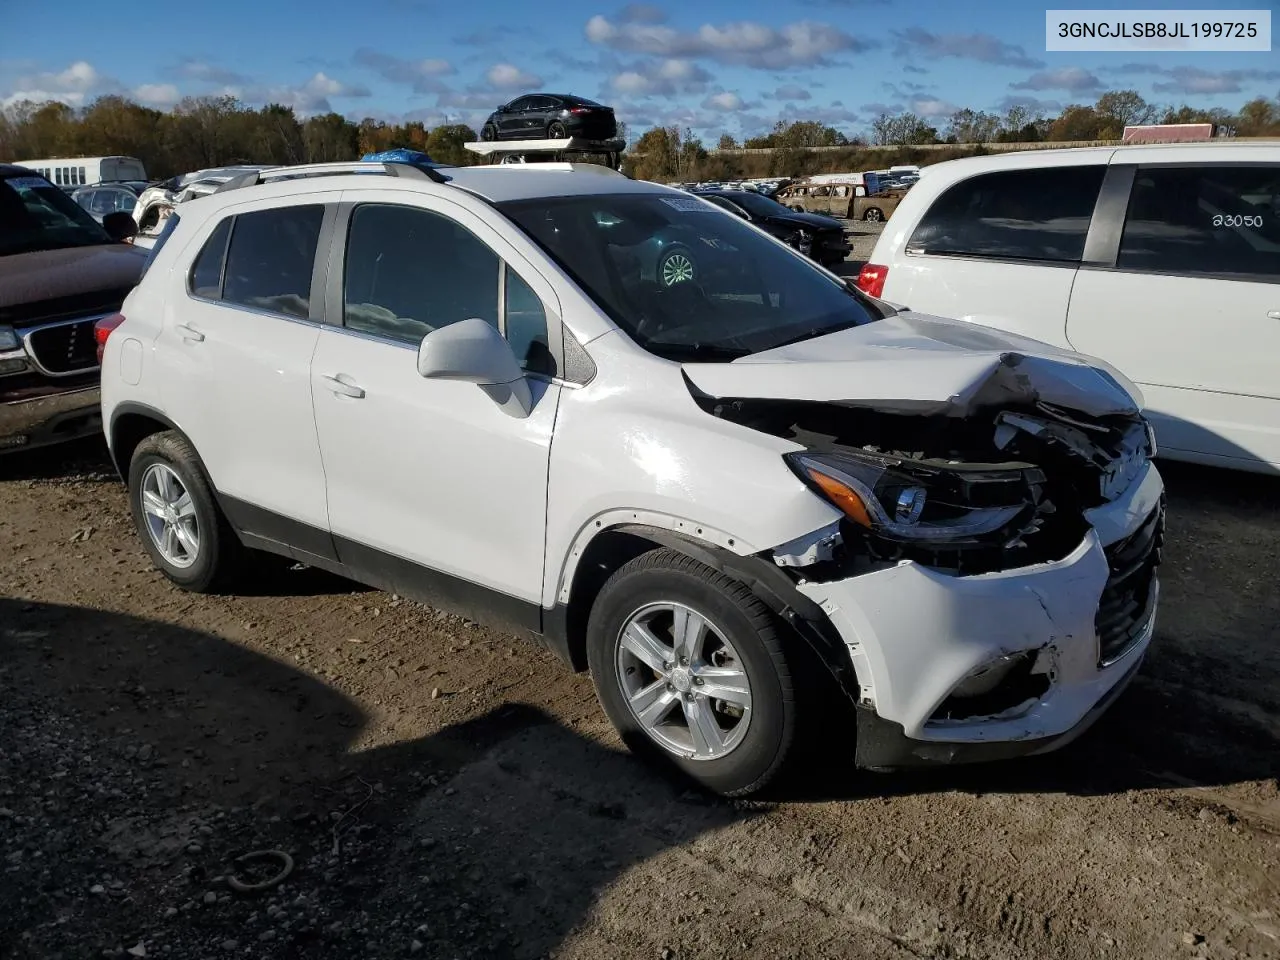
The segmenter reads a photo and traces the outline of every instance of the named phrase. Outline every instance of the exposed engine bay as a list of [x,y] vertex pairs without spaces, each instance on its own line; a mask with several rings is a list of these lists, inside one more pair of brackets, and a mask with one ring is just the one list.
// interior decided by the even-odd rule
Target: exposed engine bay
[[[787,457],[799,477],[846,513],[836,537],[827,536],[827,545],[810,553],[806,578],[848,576],[851,567],[909,559],[958,574],[976,574],[1060,559],[1077,546],[1088,528],[1083,512],[1113,499],[1125,489],[1153,451],[1150,430],[1138,413],[1091,417],[1039,401],[1019,406],[979,408],[962,417],[883,412],[843,403],[769,399],[717,399],[695,396],[701,407],[713,415],[802,445],[806,451]],[[779,565],[805,565],[780,558]]]

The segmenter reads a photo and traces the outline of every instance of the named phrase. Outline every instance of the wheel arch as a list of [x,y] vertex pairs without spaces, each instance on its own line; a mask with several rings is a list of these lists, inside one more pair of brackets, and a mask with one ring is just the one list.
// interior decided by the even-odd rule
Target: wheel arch
[[127,482],[130,464],[133,453],[141,442],[151,435],[167,431],[174,431],[195,451],[198,464],[211,488],[216,494],[217,488],[196,445],[185,431],[166,415],[151,406],[134,401],[124,401],[113,409],[106,431],[108,446],[112,461],[121,479]]
[[[694,533],[641,522],[620,522],[597,529],[581,548],[576,547],[562,576],[557,602],[549,618],[548,641],[553,650],[577,672],[587,670],[586,643],[587,620],[600,590],[613,573],[635,557],[660,548],[673,549],[746,586],[761,601],[814,651],[844,693],[856,704],[858,697],[858,686],[847,647],[818,604],[799,592],[790,576],[766,556],[755,553],[739,554],[732,549],[736,541],[708,528],[690,524]],[[707,537],[725,540],[723,545]]]

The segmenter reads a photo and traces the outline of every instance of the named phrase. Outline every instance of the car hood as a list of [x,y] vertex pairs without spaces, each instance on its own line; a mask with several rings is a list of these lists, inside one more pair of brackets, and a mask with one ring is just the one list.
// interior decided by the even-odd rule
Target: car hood
[[688,381],[700,392],[713,398],[764,399],[828,402],[891,412],[963,417],[979,407],[1045,403],[1095,416],[1132,415],[1141,410],[1142,398],[1135,384],[1104,362],[1023,337],[972,324],[905,311],[879,321],[744,357],[729,363],[691,363],[682,365]]
[[815,230],[843,229],[843,224],[836,219],[822,215],[798,212],[788,214],[779,213],[766,218],[766,222],[777,224],[809,228]]
[[0,308],[10,307],[63,297],[129,287],[138,283],[147,254],[127,244],[105,244],[100,246],[79,247],[31,252],[0,257]]

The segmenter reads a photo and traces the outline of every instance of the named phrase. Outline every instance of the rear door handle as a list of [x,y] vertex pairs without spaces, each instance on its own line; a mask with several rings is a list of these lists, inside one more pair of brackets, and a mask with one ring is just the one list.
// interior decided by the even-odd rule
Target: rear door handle
[[205,340],[205,335],[201,332],[190,326],[185,324],[177,324],[175,329],[185,341],[201,342]]
[[1268,318],[1276,320],[1280,320],[1280,310],[1274,310],[1268,312]]
[[336,376],[322,375],[321,379],[325,382],[326,386],[336,395],[343,396],[355,399],[365,398],[365,390],[357,385],[345,382],[340,374]]

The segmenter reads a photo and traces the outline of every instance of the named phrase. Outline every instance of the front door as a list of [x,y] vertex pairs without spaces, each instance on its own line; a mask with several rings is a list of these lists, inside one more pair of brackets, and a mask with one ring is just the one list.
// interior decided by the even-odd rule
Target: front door
[[1136,171],[1114,269],[1081,269],[1071,295],[1067,335],[1074,348],[1106,359],[1141,386],[1161,450],[1225,465],[1258,460],[1280,464],[1280,164],[1142,165]]
[[423,336],[435,328],[478,316],[504,331],[527,370],[549,372],[549,345],[559,335],[557,302],[549,284],[480,218],[448,202],[414,197],[413,205],[387,204],[385,192],[346,192],[331,259],[329,300],[340,315],[320,335],[312,367],[315,414],[327,481],[330,524],[340,558],[366,579],[446,608],[498,610],[515,626],[537,627],[542,586],[549,453],[560,388],[550,377],[530,376],[536,404],[527,419],[510,416],[476,384],[423,378],[417,372],[416,353]]

